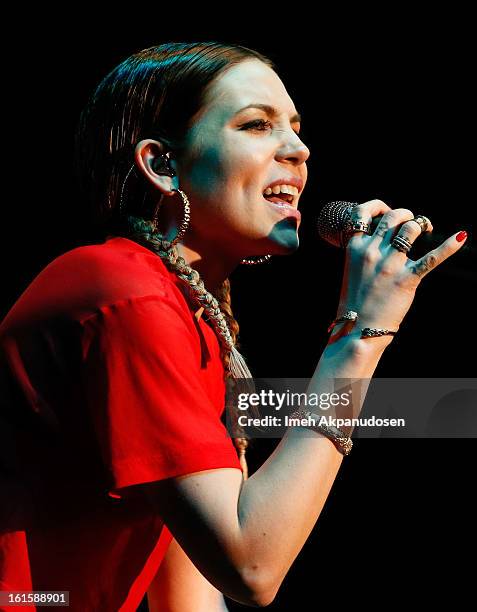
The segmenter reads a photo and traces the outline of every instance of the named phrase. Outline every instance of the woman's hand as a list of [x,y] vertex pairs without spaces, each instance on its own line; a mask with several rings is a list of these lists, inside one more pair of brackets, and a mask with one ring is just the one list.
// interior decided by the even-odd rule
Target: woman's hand
[[396,331],[411,305],[417,288],[422,278],[463,246],[465,240],[458,242],[455,234],[415,262],[391,245],[392,239],[398,234],[406,238],[412,243],[420,238],[421,230],[418,224],[412,220],[415,215],[408,209],[392,209],[380,200],[373,200],[356,206],[353,210],[353,220],[361,220],[371,224],[373,216],[383,215],[372,236],[361,232],[353,234],[347,245],[346,252],[345,268],[337,317],[341,315],[347,310],[357,311],[359,318],[355,328],[359,331],[365,327],[385,328]]

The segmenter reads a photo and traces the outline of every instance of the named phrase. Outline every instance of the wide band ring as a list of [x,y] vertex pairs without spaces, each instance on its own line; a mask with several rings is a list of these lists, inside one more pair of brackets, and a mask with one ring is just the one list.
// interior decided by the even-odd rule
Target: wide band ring
[[345,226],[345,231],[350,233],[359,232],[369,233],[370,224],[362,220],[348,220]]
[[408,239],[403,236],[399,235],[398,235],[396,236],[395,236],[391,243],[391,247],[392,246],[399,251],[405,253],[409,252],[412,246],[412,244]]
[[361,220],[357,220],[352,222],[351,230],[354,232],[364,232],[368,233],[369,232],[370,224],[366,222]]
[[362,220],[356,219],[358,220],[349,219],[345,224],[344,228],[345,242],[347,243],[355,233],[360,233],[358,232],[369,234],[370,230],[370,224]]
[[418,215],[411,220],[415,222],[421,227],[421,232],[424,233],[428,231],[431,224],[430,220],[426,217],[423,215]]

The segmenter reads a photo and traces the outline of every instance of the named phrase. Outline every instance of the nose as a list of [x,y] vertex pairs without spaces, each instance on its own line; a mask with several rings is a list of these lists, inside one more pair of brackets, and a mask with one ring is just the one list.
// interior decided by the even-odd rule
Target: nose
[[283,142],[281,147],[277,151],[276,158],[280,161],[289,161],[296,165],[300,165],[307,161],[310,155],[310,150],[304,143],[296,133],[292,129],[293,135]]

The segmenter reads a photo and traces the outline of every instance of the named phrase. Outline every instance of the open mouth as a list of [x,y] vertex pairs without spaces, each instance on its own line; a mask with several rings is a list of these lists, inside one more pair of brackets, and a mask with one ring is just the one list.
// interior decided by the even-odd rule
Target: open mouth
[[301,221],[301,214],[298,210],[294,203],[294,197],[289,195],[290,194],[285,194],[289,200],[287,202],[281,193],[279,196],[274,195],[272,196],[263,196],[265,200],[271,204],[275,210],[277,212],[283,216],[288,217],[292,216]]
[[[263,196],[267,201],[272,202],[278,204],[286,204],[290,206],[294,205],[298,194],[298,189],[291,186],[282,188],[268,188],[263,192]],[[287,189],[285,191],[281,189]]]
[[294,197],[287,194],[280,194],[280,196],[263,196],[267,201],[279,204],[287,204],[291,206],[293,204],[294,198]]

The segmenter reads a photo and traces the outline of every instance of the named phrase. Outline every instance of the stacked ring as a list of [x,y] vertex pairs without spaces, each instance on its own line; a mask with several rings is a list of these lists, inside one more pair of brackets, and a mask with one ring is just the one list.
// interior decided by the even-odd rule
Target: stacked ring
[[412,244],[408,239],[403,236],[398,234],[394,238],[391,243],[391,247],[392,246],[399,251],[405,253],[409,252],[412,246]]

